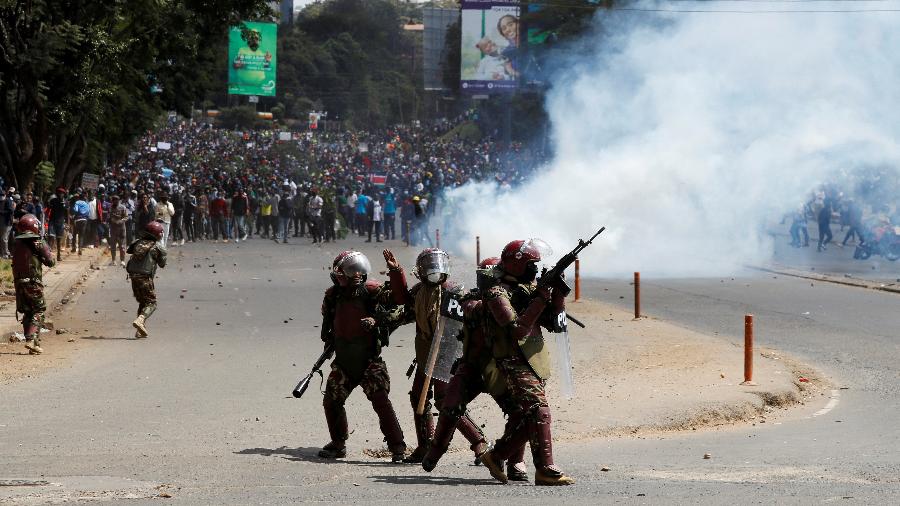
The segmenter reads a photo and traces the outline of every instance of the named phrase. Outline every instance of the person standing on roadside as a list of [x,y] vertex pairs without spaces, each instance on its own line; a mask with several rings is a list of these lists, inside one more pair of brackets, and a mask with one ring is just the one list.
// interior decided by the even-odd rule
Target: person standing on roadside
[[293,211],[293,204],[290,196],[287,190],[284,191],[278,203],[278,216],[279,224],[278,229],[284,245],[288,243],[287,239]]
[[47,205],[48,219],[48,233],[51,250],[56,249],[56,260],[61,262],[61,250],[66,231],[65,228],[69,217],[68,208],[66,204],[66,189],[62,187],[56,189],[55,195],[50,198]]
[[138,195],[137,190],[133,190],[123,199],[122,203],[125,207],[128,214],[126,222],[126,243],[129,244],[133,241],[135,229],[135,212],[137,207]]
[[119,195],[113,195],[111,205],[109,212],[109,237],[108,244],[111,258],[110,265],[116,265],[116,252],[119,251],[119,260],[124,268],[125,262],[125,253],[126,223],[128,216],[125,206],[121,203]]
[[217,243],[221,232],[223,242],[227,244],[228,238],[227,229],[225,225],[228,209],[227,204],[220,191],[217,191],[209,205],[209,214],[212,226],[213,241]]
[[819,234],[818,245],[817,251],[822,252],[826,250],[826,245],[830,243],[832,239],[832,232],[830,228],[830,224],[832,216],[832,200],[829,198],[825,198],[821,207],[817,213],[817,218]]
[[309,220],[309,230],[313,240],[313,244],[323,241],[323,228],[322,211],[324,203],[322,197],[318,195],[318,189],[314,187],[310,189],[307,201],[306,214]]
[[231,211],[234,221],[234,232],[235,242],[247,239],[247,216],[249,212],[249,202],[246,194],[238,187],[235,192],[231,202]]
[[383,224],[384,238],[387,240],[395,240],[395,230],[396,212],[397,208],[396,203],[396,198],[393,188],[389,188],[384,198],[384,217]]
[[167,243],[168,238],[173,217],[175,212],[174,207],[169,201],[167,193],[164,192],[160,194],[159,203],[158,201],[156,208],[156,220],[162,222],[163,234],[160,240],[162,247],[165,248]]
[[72,217],[74,222],[71,253],[75,253],[77,248],[78,256],[82,255],[82,251],[85,245],[85,236],[90,209],[89,204],[83,198],[83,194],[80,190],[76,190],[75,201],[72,208]]
[[10,253],[8,246],[8,239],[11,233],[13,224],[13,214],[15,207],[13,197],[15,193],[15,187],[10,187],[0,201],[0,255],[3,258],[10,258]]

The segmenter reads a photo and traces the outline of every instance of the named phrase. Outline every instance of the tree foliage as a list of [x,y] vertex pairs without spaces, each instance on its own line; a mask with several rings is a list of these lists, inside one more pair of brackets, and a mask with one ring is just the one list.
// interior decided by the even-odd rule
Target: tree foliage
[[0,0],[0,168],[5,179],[23,187],[32,183],[39,163],[50,160],[55,168],[54,182],[67,186],[84,170],[98,167],[108,159],[122,156],[133,140],[149,128],[164,110],[189,111],[193,102],[202,99],[211,88],[222,84],[215,81],[229,27],[243,20],[268,16],[270,11],[265,0],[224,0],[213,2],[199,0]]
[[375,126],[411,120],[420,100],[420,72],[415,72],[416,36],[404,31],[403,25],[412,22],[421,22],[421,9],[419,5],[393,0],[332,0],[314,4],[304,10],[291,30],[279,35],[279,101],[284,104],[284,114],[289,117],[303,117],[311,110],[328,111],[330,120],[339,119],[349,126]]

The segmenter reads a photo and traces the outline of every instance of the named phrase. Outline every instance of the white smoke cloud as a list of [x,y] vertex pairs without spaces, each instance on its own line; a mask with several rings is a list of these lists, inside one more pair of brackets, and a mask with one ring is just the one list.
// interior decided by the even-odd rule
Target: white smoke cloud
[[[703,13],[688,14],[604,13],[597,16],[598,33],[564,63],[546,103],[551,120],[556,157],[530,184],[500,196],[493,185],[468,185],[452,195],[462,204],[457,248],[474,257],[474,235],[482,237],[482,257],[497,254],[508,239],[542,237],[560,253],[604,224],[608,229],[582,257],[582,270],[593,275],[618,275],[638,270],[654,275],[718,275],[734,272],[744,264],[764,262],[771,256],[771,240],[763,231],[763,222],[799,205],[813,186],[826,180],[836,171],[867,164],[897,166],[900,161],[900,12],[771,14]],[[702,8],[726,4],[704,2]],[[854,2],[850,9],[872,4]]]

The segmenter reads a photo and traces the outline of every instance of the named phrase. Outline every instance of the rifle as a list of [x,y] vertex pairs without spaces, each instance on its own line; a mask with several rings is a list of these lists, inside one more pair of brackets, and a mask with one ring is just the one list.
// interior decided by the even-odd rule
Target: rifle
[[579,239],[578,244],[574,249],[565,255],[549,270],[544,270],[538,282],[538,287],[545,286],[549,286],[560,289],[567,295],[571,290],[563,280],[564,271],[577,259],[578,254],[588,247],[598,235],[604,231],[606,227],[602,227],[587,241]]
[[320,376],[323,376],[321,370],[324,362],[331,358],[334,352],[334,343],[329,342],[320,356],[314,364],[310,373],[303,378],[296,386],[292,393],[294,398],[301,398],[307,389],[312,378],[317,372]]

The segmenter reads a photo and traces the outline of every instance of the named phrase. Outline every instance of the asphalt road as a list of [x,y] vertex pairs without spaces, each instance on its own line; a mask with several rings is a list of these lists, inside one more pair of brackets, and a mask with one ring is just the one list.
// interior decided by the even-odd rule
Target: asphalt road
[[[134,303],[121,269],[104,270],[75,308],[71,317],[89,321],[76,337],[92,343],[73,356],[70,365],[0,389],[0,479],[43,479],[64,485],[53,490],[0,487],[0,500],[38,501],[84,497],[92,489],[99,498],[147,499],[163,492],[183,503],[230,504],[309,502],[469,503],[485,499],[531,503],[807,503],[831,500],[859,503],[900,503],[900,431],[894,421],[898,414],[898,299],[895,295],[759,274],[752,279],[645,281],[644,312],[737,340],[744,312],[758,314],[760,341],[819,365],[841,387],[839,403],[828,413],[813,416],[828,400],[803,407],[781,422],[643,439],[614,439],[556,445],[557,461],[580,482],[565,489],[497,485],[462,452],[448,455],[434,473],[424,474],[418,467],[393,465],[363,453],[382,447],[380,432],[363,395],[355,392],[347,406],[351,422],[350,457],[344,463],[322,463],[314,454],[327,439],[319,396],[313,389],[301,401],[290,398],[290,390],[319,353],[318,314],[322,291],[330,284],[324,268],[339,250],[256,240],[238,245],[198,244],[172,250],[172,262],[157,281],[161,307],[150,323],[151,339],[131,340]],[[413,438],[404,372],[411,356],[411,327],[398,331],[385,355],[394,385],[391,395],[410,443]],[[585,294],[630,305],[630,288],[624,280],[587,281]],[[374,265],[381,266],[374,247],[369,250]],[[408,265],[411,251],[401,257]]]

